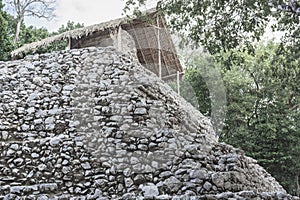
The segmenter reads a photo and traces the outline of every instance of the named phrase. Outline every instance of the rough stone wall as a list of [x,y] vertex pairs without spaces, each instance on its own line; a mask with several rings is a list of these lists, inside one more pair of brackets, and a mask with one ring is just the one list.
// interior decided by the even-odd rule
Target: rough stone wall
[[111,48],[90,48],[40,55],[28,56],[23,60],[8,62],[0,62],[0,113],[0,199],[206,199],[285,199],[297,199],[288,195],[280,185],[261,167],[253,159],[246,157],[242,151],[218,142],[209,120],[174,92],[156,76],[126,56]]

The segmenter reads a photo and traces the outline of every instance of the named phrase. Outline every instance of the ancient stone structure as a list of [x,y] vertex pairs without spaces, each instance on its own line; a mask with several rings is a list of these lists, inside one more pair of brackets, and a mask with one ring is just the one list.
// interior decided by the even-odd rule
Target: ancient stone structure
[[28,56],[21,60],[0,63],[0,178],[0,199],[171,199],[298,199],[287,194],[277,181],[252,159],[248,157],[240,150],[219,142],[208,119],[206,118],[178,95],[154,74],[124,55],[111,48],[89,48],[48,54]]

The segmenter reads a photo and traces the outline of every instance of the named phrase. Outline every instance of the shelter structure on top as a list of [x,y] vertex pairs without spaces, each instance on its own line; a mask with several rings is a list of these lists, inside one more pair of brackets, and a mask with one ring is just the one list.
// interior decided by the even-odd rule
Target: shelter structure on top
[[12,52],[12,57],[15,58],[26,55],[30,52],[32,53],[36,52],[39,48],[46,47],[56,42],[65,40],[68,41],[68,49],[74,49],[94,46],[99,47],[104,47],[113,46],[122,52],[127,53],[138,60],[141,64],[161,78],[165,80],[179,78],[183,71],[174,46],[171,36],[167,27],[165,18],[155,10],[148,10],[145,16],[132,19],[127,17],[114,20],[111,21],[73,30],[29,44],[27,44]]

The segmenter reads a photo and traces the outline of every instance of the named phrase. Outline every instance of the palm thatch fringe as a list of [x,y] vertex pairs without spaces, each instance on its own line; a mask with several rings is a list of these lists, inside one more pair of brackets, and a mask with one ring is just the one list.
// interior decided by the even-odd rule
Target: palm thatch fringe
[[[26,54],[29,52],[34,52],[38,49],[44,47],[46,47],[55,42],[68,39],[78,39],[84,36],[87,36],[95,32],[99,31],[103,31],[109,29],[114,29],[118,27],[122,24],[126,23],[133,18],[129,17],[124,17],[126,18],[121,18],[98,24],[85,27],[69,31],[50,37],[44,39],[40,41],[35,42],[28,44],[26,44],[19,48],[11,52],[11,55],[13,58],[18,56],[19,55]],[[157,11],[155,9],[151,9],[146,11],[146,14],[153,14]]]

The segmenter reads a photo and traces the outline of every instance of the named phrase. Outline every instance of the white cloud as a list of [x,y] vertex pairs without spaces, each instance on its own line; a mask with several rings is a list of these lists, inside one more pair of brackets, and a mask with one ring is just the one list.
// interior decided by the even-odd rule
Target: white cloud
[[107,21],[113,19],[117,18],[122,17],[122,11],[124,4],[124,0],[57,0],[56,18],[50,21],[34,18],[27,18],[25,21],[27,25],[32,25],[38,27],[44,27],[51,31],[57,31],[60,26],[66,24],[69,20],[75,22],[84,23],[85,26],[99,23]]

